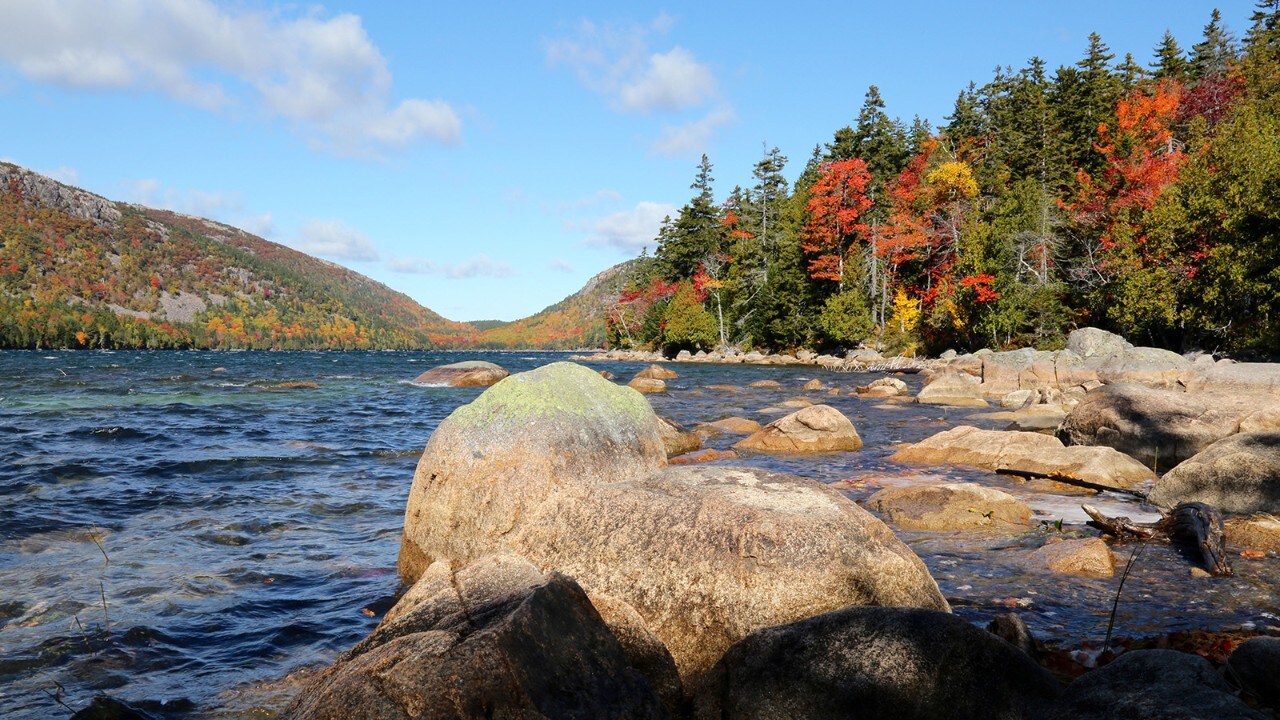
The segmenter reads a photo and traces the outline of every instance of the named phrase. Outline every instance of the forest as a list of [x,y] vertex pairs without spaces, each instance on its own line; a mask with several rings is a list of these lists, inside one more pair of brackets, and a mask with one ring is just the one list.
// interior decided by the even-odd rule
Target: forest
[[1186,51],[1167,30],[1145,66],[1129,54],[1119,61],[1096,33],[1078,62],[1052,70],[1034,56],[1020,69],[999,67],[988,82],[961,89],[945,125],[935,129],[917,116],[910,124],[889,116],[877,87],[870,87],[855,121],[815,148],[793,185],[784,174],[789,159],[777,148],[766,151],[751,171],[754,183],[716,199],[712,164],[705,154],[694,175],[691,200],[664,222],[652,252],[630,268],[622,293],[607,311],[609,343],[614,346],[693,350],[729,346],[782,350],[803,347],[834,350],[864,344],[906,353],[978,348],[1057,347],[1072,328],[1090,324],[1121,333],[1133,341],[1182,351],[1194,348],[1243,356],[1274,356],[1280,348],[1280,0],[1260,1],[1242,38],[1235,36],[1215,9],[1198,40]]

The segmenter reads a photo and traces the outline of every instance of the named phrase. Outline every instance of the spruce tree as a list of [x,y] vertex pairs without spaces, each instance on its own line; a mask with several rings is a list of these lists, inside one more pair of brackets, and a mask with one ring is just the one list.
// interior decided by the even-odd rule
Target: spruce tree
[[1158,80],[1170,79],[1184,84],[1188,79],[1190,72],[1190,65],[1176,39],[1167,28],[1161,41],[1155,49],[1155,61],[1152,67],[1152,76]]
[[1190,59],[1190,69],[1193,80],[1199,80],[1211,76],[1225,74],[1236,57],[1236,45],[1234,37],[1221,21],[1221,14],[1219,10],[1213,9],[1210,22],[1204,29],[1202,41],[1193,46]]

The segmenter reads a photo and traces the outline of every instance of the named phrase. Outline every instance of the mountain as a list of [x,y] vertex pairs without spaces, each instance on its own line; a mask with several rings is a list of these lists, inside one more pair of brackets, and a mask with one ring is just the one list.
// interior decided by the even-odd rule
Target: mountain
[[534,315],[502,326],[484,329],[474,340],[475,347],[500,349],[519,348],[554,349],[573,349],[603,346],[605,342],[605,321],[607,310],[615,302],[640,259],[633,259],[611,267],[591,278],[581,290]]
[[8,163],[0,163],[0,347],[178,347],[281,349],[387,349],[431,348],[463,344],[478,331],[472,326],[445,319],[406,296],[353,271],[214,221],[110,200]]

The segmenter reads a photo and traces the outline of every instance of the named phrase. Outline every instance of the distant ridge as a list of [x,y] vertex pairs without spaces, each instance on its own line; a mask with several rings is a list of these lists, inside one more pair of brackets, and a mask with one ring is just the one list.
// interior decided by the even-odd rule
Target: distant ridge
[[0,163],[0,347],[39,347],[321,349],[424,349],[467,344],[477,331],[472,325],[447,320],[405,295],[353,271],[215,221],[113,201],[9,163]]
[[557,350],[602,347],[606,339],[605,321],[608,310],[616,301],[639,259],[633,259],[608,268],[591,278],[582,289],[536,314],[504,325],[486,328],[474,340],[474,346],[479,348],[504,349],[521,348]]

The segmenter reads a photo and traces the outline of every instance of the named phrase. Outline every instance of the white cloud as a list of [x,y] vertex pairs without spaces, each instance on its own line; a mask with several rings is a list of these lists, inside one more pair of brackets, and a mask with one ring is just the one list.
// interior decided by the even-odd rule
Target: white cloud
[[340,221],[331,219],[309,221],[299,231],[298,235],[290,244],[295,248],[304,252],[334,259],[354,261],[374,261],[380,258],[378,253],[370,241],[364,234]]
[[408,274],[422,274],[435,275],[455,279],[464,279],[482,276],[502,278],[514,275],[514,271],[507,263],[493,260],[486,255],[480,254],[457,264],[443,263],[420,258],[399,258],[386,261],[386,267],[393,272]]
[[649,45],[650,32],[665,33],[675,21],[665,14],[660,16],[648,27],[633,25],[599,25],[585,20],[578,24],[573,37],[546,41],[544,50],[548,61],[552,66],[565,66],[574,72],[586,87],[605,96],[615,111],[626,113],[679,112],[704,105],[718,98],[717,84],[711,70],[686,49],[676,46],[665,52],[651,52]]
[[707,151],[712,137],[718,127],[735,119],[737,114],[730,107],[722,106],[711,111],[701,118],[681,125],[664,125],[659,136],[653,143],[653,150],[661,155],[672,156],[696,156]]
[[77,169],[66,166],[61,166],[56,169],[37,171],[58,182],[68,185],[76,186],[79,182],[79,174]]
[[621,86],[618,92],[618,103],[627,111],[645,113],[656,111],[677,112],[702,105],[716,95],[716,83],[709,69],[697,62],[692,53],[680,47],[676,47],[666,53],[656,53],[650,56],[644,70]]
[[565,260],[556,258],[552,260],[548,265],[552,269],[559,272],[568,274],[574,272],[574,267]]
[[630,253],[647,246],[651,248],[656,245],[656,238],[664,218],[675,215],[679,209],[672,205],[645,201],[637,204],[635,208],[615,213],[600,219],[595,223],[587,240],[589,245],[608,245]]
[[241,104],[246,96],[268,113],[293,123],[330,150],[347,153],[364,153],[402,146],[424,138],[452,144],[460,138],[461,124],[456,112],[444,101],[411,98],[392,104],[392,77],[385,58],[367,35],[358,16],[344,13],[325,19],[316,8],[299,17],[219,6],[208,0],[166,0],[158,3],[133,0],[0,0],[0,62],[11,64],[30,80],[79,89],[156,91],[178,101],[211,110],[225,110]]
[[234,223],[236,226],[254,235],[265,238],[269,238],[275,235],[276,231],[276,227],[271,213],[266,213],[261,215],[239,218]]
[[243,204],[238,197],[223,193],[167,187],[157,179],[149,178],[124,183],[123,197],[126,201],[150,207],[168,210],[210,219],[223,219],[227,213],[242,210]]

